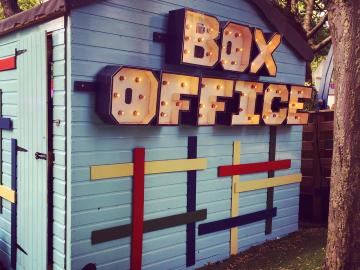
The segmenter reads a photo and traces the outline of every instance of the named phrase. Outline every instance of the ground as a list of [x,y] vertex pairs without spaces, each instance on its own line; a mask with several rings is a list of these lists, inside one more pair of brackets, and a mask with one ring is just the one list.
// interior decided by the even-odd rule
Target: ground
[[262,245],[250,249],[223,262],[207,265],[199,270],[311,270],[322,269],[325,256],[326,232],[326,228],[302,228],[299,231],[279,240],[269,241]]

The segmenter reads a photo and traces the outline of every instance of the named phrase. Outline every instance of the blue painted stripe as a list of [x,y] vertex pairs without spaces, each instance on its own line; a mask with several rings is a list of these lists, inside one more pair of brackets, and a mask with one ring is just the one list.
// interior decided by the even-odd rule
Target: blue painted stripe
[[12,130],[13,125],[12,124],[12,120],[9,118],[2,118],[1,116],[0,121],[0,129],[7,130]]
[[[11,205],[11,265],[14,270],[16,270],[16,265],[17,243],[17,207],[16,203]],[[11,186],[12,190],[17,191],[17,140],[15,139],[11,139]]]
[[228,218],[212,222],[206,223],[199,225],[198,230],[198,234],[201,235],[207,234],[236,227],[252,223],[266,219],[271,217],[275,217],[277,213],[277,208],[271,208],[273,209],[269,209],[249,214],[238,216],[239,217]]

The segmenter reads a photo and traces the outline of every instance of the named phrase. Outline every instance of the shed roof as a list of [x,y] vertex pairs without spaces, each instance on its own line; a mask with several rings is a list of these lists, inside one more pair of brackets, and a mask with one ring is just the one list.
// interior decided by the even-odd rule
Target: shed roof
[[[77,7],[95,2],[100,0],[50,0],[29,10],[27,10],[0,21],[0,36],[2,36],[26,27],[56,18],[65,15],[70,10]],[[267,0],[248,0],[251,2],[258,8],[264,17],[284,38],[298,55],[307,61],[311,61],[314,56],[311,48],[300,31],[293,26],[287,17],[283,14]]]

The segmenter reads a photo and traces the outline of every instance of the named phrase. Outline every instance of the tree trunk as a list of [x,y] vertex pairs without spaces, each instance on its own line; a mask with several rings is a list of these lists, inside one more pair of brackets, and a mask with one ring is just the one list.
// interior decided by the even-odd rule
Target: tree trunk
[[329,219],[325,269],[332,270],[351,270],[360,269],[360,144],[360,48],[358,44],[360,37],[360,0],[330,0],[328,5],[330,27],[334,49],[334,67],[336,87],[336,103],[334,125],[334,146],[332,166]]
[[20,12],[21,10],[18,5],[18,4],[17,0],[0,0],[0,2],[2,6],[4,11],[4,15],[5,17],[9,17],[15,14]]

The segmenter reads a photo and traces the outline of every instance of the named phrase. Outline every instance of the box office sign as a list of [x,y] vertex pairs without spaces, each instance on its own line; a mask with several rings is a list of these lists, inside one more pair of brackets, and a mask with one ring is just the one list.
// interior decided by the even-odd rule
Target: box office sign
[[[117,125],[174,125],[185,124],[203,126],[219,124],[230,125],[279,125],[284,124],[297,125],[308,124],[308,113],[302,111],[305,99],[310,99],[312,95],[312,88],[298,85],[292,85],[258,82],[258,76],[276,76],[277,68],[273,55],[281,43],[281,35],[275,32],[270,35],[264,34],[262,30],[231,22],[221,25],[217,18],[188,9],[182,9],[169,12],[168,29],[166,36],[166,62],[172,67],[171,71],[164,70],[156,71],[144,68],[125,66],[107,66],[98,74],[97,87],[96,110],[100,117],[106,122]],[[248,73],[253,80],[242,80],[238,78],[241,73]],[[183,66],[180,73],[175,67],[179,67]]]

